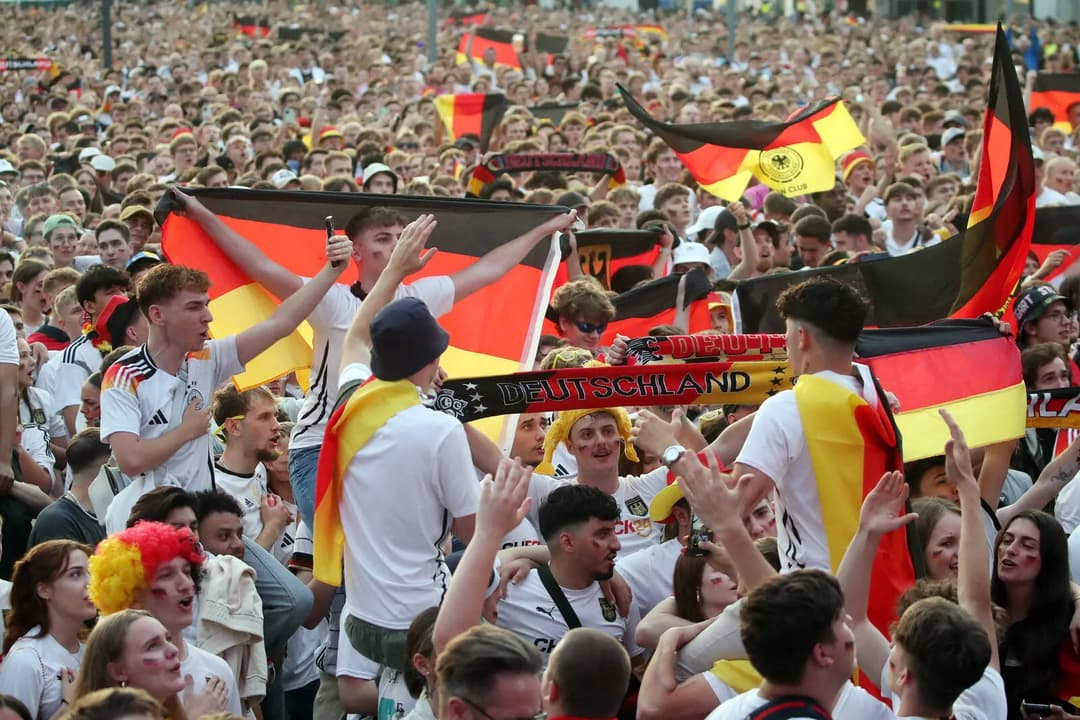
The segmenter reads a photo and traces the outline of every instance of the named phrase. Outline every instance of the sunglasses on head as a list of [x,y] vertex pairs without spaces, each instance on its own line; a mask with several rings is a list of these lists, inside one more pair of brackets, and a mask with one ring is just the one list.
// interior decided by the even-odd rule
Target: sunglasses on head
[[607,328],[607,323],[595,324],[582,321],[579,321],[575,323],[580,332],[587,334],[592,333],[603,334]]

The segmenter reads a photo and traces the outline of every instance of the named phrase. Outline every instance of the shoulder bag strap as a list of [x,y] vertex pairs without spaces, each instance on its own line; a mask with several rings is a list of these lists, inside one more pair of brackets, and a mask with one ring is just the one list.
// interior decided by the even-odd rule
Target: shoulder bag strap
[[542,582],[549,595],[557,607],[567,625],[571,629],[581,627],[582,624],[559,585],[553,576],[548,565],[543,565],[537,571]]

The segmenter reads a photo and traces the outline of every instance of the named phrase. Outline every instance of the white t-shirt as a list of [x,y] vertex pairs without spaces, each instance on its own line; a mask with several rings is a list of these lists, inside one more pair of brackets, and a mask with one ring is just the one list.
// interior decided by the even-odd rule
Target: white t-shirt
[[18,348],[17,336],[13,322],[8,313],[0,313],[3,317],[0,320],[0,364],[20,365]]
[[[56,379],[59,368],[63,360],[63,351],[49,351],[49,360],[39,368],[34,382],[34,386],[50,393],[53,398],[55,403],[56,394],[55,390],[56,386]],[[58,413],[63,409],[57,405],[54,409]],[[81,384],[80,386],[80,405],[81,403]]]
[[[1008,715],[1008,706],[1003,679],[999,672],[988,665],[979,680],[961,694],[953,705],[953,719],[958,720],[1004,720]],[[882,695],[886,700],[893,702],[887,683],[883,685]],[[890,718],[913,718],[916,716],[901,716],[890,714]],[[888,667],[883,670],[883,683],[887,678]]]
[[1080,524],[1080,482],[1075,475],[1061,490],[1056,497],[1054,505],[1054,515],[1066,533],[1072,533]]
[[[536,571],[531,571],[522,583],[507,587],[507,597],[498,603],[497,626],[513,632],[532,644],[542,653],[545,663],[558,642],[570,629]],[[599,629],[618,640],[632,657],[642,654],[643,650],[635,644],[636,629],[640,618],[636,605],[632,605],[628,618],[623,618],[612,603],[606,600],[599,583],[595,583],[584,589],[563,589],[564,594],[577,615],[583,627]]]
[[[290,450],[321,446],[327,422],[335,404],[341,384],[338,378],[345,335],[362,302],[346,286],[334,284],[307,319],[314,330],[310,388],[304,399],[290,442]],[[454,284],[449,276],[441,276],[420,279],[413,284],[399,286],[394,298],[416,297],[424,301],[432,315],[437,318],[446,313],[452,308],[454,300]]]
[[83,649],[81,644],[78,652],[73,654],[65,648],[51,635],[47,633],[40,637],[41,627],[36,625],[25,635],[18,639],[0,664],[0,689],[5,693],[12,695],[25,704],[35,719],[48,720],[60,707],[62,698],[58,676],[61,670],[67,669],[77,672],[81,664]]
[[19,414],[23,429],[20,445],[37,463],[54,475],[55,457],[49,444],[55,439],[68,437],[63,418],[54,413],[53,399],[49,393],[36,387],[30,387],[26,389],[29,405],[20,393],[19,404]]
[[261,517],[261,505],[263,496],[267,493],[266,469],[262,462],[258,463],[253,474],[238,474],[224,468],[219,461],[215,465],[214,479],[218,489],[234,497],[243,509],[243,534],[251,540],[256,539],[263,529],[263,523]]
[[1074,192],[1062,193],[1044,186],[1036,199],[1036,208],[1060,206],[1068,206],[1080,204],[1080,195]]
[[228,689],[228,700],[227,711],[233,714],[243,716],[243,710],[235,677],[229,665],[221,658],[205,651],[190,643],[186,643],[187,656],[181,663],[181,676],[192,675],[195,692],[202,692],[210,677],[217,677],[225,683]]
[[101,353],[92,343],[92,339],[96,337],[96,333],[79,335],[62,352],[61,361],[56,370],[53,386],[57,407],[61,409],[68,407],[81,405],[81,389],[83,384],[92,373],[99,370],[103,357]]
[[[620,477],[618,487],[613,496],[620,508],[620,516],[615,528],[621,547],[618,556],[621,559],[659,543],[663,533],[662,525],[652,523],[649,517],[648,508],[654,496],[667,485],[667,467],[661,467],[645,475]],[[529,519],[539,528],[538,512],[541,505],[553,490],[569,481],[538,474],[533,474],[528,493],[534,499],[529,512]]]
[[[831,715],[834,720],[893,720],[894,716],[890,708],[872,696],[863,689],[854,685],[850,681],[845,684]],[[760,696],[758,689],[752,689],[722,703],[707,716],[706,720],[743,720],[756,710],[766,704],[768,700]]]
[[633,601],[637,607],[641,616],[645,616],[658,604],[673,594],[673,574],[676,563],[682,552],[682,546],[676,538],[644,549],[627,557],[620,558],[617,562],[616,570],[627,583],[631,589]]
[[[440,546],[449,534],[453,520],[475,514],[480,494],[464,429],[457,420],[418,404],[395,415],[376,431],[349,464],[342,487],[340,517],[345,533],[345,561],[346,613],[383,628],[406,630],[415,616],[428,607],[439,605],[450,579]],[[342,370],[340,384],[369,379],[372,371],[365,365],[356,362]]]
[[[755,469],[772,479],[777,488],[777,539],[781,563],[781,572],[790,572],[799,569],[814,568],[832,572],[832,565],[816,479],[794,392],[788,389],[768,398],[759,408],[747,439],[736,461]],[[862,379],[862,385],[852,376],[825,371],[815,375],[859,394],[873,407],[879,405],[876,391],[868,367],[854,364]]]
[[[177,392],[184,392],[184,403],[176,404],[173,399],[174,390],[181,382],[179,378],[157,367],[145,345],[137,347],[116,361],[109,369],[103,379],[101,398],[101,437],[104,442],[115,432],[133,433],[144,440],[162,436],[172,427],[178,427],[181,419],[171,417],[175,406],[183,412],[194,397],[203,408],[211,402],[215,390],[232,376],[244,370],[237,357],[236,335],[217,340],[208,341],[203,349],[186,357],[187,387]],[[195,492],[211,489],[213,473],[210,437],[208,433],[182,445],[160,468],[173,477],[186,491]]]

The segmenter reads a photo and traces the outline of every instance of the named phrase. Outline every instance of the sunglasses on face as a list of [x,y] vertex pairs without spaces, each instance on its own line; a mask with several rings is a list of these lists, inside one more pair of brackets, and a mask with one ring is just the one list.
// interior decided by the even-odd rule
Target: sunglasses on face
[[575,323],[580,332],[587,334],[592,333],[602,334],[606,331],[607,323],[595,324],[582,321],[579,321]]

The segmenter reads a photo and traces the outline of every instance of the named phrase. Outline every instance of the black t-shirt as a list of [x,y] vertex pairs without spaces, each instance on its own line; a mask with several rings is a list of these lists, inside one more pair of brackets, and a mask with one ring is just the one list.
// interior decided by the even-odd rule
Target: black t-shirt
[[105,528],[91,515],[84,510],[68,496],[63,496],[41,511],[37,518],[29,537],[29,548],[51,539],[73,540],[93,547],[106,537]]

